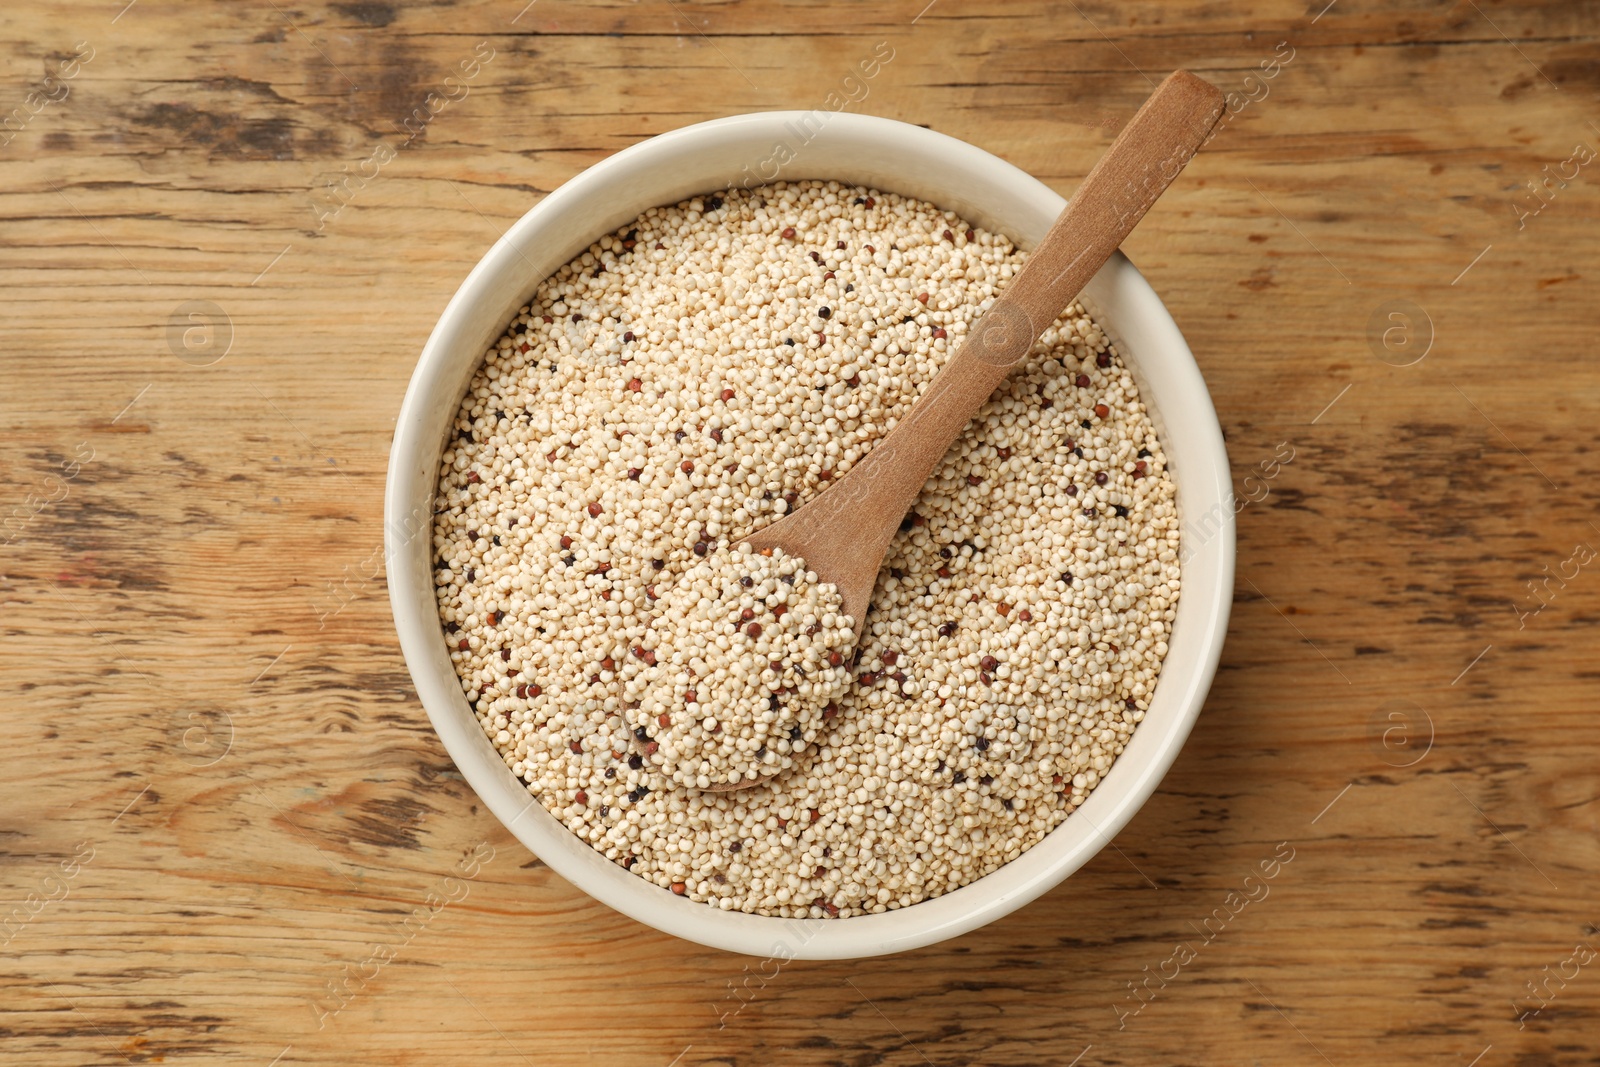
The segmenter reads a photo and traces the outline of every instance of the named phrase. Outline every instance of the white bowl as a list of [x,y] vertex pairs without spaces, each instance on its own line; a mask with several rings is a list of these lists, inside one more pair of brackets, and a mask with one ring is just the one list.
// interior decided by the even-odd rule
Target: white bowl
[[[432,583],[431,514],[442,447],[467,384],[486,350],[543,279],[595,240],[648,209],[747,180],[835,179],[918,197],[1030,248],[1045,233],[1066,202],[1048,187],[1006,162],[961,141],[898,121],[841,113],[767,112],[702,123],[646,140],[586,170],[546,197],[511,227],[468,276],[446,308],[421,355],[399,415],[388,471],[385,508],[387,570],[392,607],[406,663],[436,731],[469,784],[512,833],[550,867],[595,899],[645,924],[704,945],[772,958],[852,959],[916,948],[970,931],[1025,905],[1072,874],[1110,841],[1154,791],[1192,728],[1218,664],[1231,603],[1234,565],[1234,511],[1229,467],[1215,410],[1192,354],[1158,297],[1129,261],[1118,253],[1092,280],[1083,299],[1132,369],[1168,455],[1185,524],[1181,596],[1165,662],[1149,710],[1126,749],[1087,801],[1045,840],[1003,868],[954,892],[903,909],[842,919],[790,920],[726,912],[672,894],[621,869],[574,836],[527,793],[486,738],[463,695],[447,651]],[[776,169],[774,158],[794,157]]]

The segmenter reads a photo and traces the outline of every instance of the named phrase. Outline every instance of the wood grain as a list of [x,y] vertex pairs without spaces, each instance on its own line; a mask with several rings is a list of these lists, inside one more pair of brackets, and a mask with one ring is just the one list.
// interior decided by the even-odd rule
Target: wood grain
[[[0,810],[0,1057],[19,1064],[968,1064],[1321,1063],[1594,1064],[1600,1052],[1600,940],[1595,624],[1600,620],[1600,522],[1594,165],[1572,162],[1600,145],[1595,3],[1005,3],[505,2],[210,5],[114,0],[90,5],[12,4],[0,11],[0,304],[6,326],[0,432],[6,772]],[[1195,348],[1225,426],[1242,505],[1237,600],[1223,665],[1197,730],[1159,792],[1103,855],[1042,900],[978,933],[900,957],[845,964],[765,964],[683,944],[615,916],[553,876],[476,804],[429,729],[400,661],[382,584],[381,492],[391,425],[417,352],[456,285],[510,220],[582,168],[642,138],[704,118],[851,97],[850,108],[924,124],[987,148],[1069,193],[1163,74],[1183,66],[1234,94],[1227,124],[1126,244]],[[894,55],[871,80],[845,80],[881,41]],[[1264,897],[1239,904],[1263,860],[1278,863]]]

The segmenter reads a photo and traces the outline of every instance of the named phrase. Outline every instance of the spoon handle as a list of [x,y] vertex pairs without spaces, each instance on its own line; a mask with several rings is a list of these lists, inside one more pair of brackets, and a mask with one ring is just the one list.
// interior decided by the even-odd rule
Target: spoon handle
[[1001,370],[995,383],[1030,350],[1032,345],[1100,269],[1203,144],[1222,113],[1224,96],[1215,86],[1184,70],[1169,75],[1116,137],[1104,156],[1096,163],[1021,270],[978,323],[947,369],[972,359]]
[[1168,76],[1114,140],[1020,270],[969,333],[961,348],[936,376],[908,414],[838,482],[794,514],[748,538],[757,548],[771,544],[799,551],[819,573],[835,575],[859,630],[877,568],[902,518],[964,427],[1040,336],[1104,264],[1206,139],[1223,110],[1223,95],[1213,85],[1184,70]]

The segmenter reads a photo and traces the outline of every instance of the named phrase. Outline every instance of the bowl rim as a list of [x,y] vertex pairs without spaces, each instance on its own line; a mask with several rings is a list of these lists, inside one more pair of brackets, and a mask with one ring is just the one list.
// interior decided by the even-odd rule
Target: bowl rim
[[[1179,518],[1202,511],[1218,525],[1195,550],[1185,523],[1178,616],[1151,707],[1175,705],[1156,741],[1136,764],[1120,756],[1087,801],[1024,855],[961,888],[906,908],[838,919],[787,919],[722,910],[670,894],[607,860],[548,813],[507,768],[470,711],[447,655],[437,612],[419,609],[432,602],[432,507],[444,430],[435,428],[426,409],[452,380],[471,377],[489,340],[504,330],[505,316],[490,324],[486,340],[466,350],[467,340],[483,334],[484,303],[512,277],[531,275],[529,256],[544,234],[603,194],[624,192],[643,176],[733,143],[748,151],[804,121],[816,122],[814,111],[753,112],[686,126],[633,144],[570,178],[520,217],[477,263],[451,298],[418,358],[397,419],[384,491],[385,560],[392,613],[409,673],[435,730],[468,784],[504,826],[549,867],[588,895],[648,926],[706,946],[780,959],[859,958],[921,947],[983,926],[1039,897],[1087,863],[1133,818],[1171,767],[1200,712],[1220,658],[1232,600],[1235,545],[1231,475],[1215,409],[1191,350],[1158,296],[1129,260],[1118,251],[1086,289],[1083,300],[1124,354],[1165,447],[1171,439],[1139,366],[1144,360],[1160,362],[1160,390],[1184,395],[1185,448],[1168,452],[1179,494]],[[817,146],[858,153],[887,146],[946,163],[994,196],[1026,201],[1033,215],[1058,213],[1066,201],[1024,171],[975,146],[917,125],[869,115],[833,113],[804,147],[814,159]],[[1149,338],[1143,358],[1105,324],[1114,316]],[[992,229],[983,202],[957,208],[949,195],[932,201]],[[1167,669],[1181,638],[1193,647],[1191,668],[1180,678]],[[768,180],[808,180],[804,151],[799,164]],[[589,234],[580,248],[636,215],[640,208]],[[526,280],[511,315],[549,272]],[[667,204],[717,187],[703,182],[688,193],[654,201]],[[1128,748],[1151,734],[1149,713]],[[1048,848],[1071,825],[1076,842]],[[873,185],[908,195],[908,181]],[[1190,584],[1191,569],[1198,564],[1206,580]],[[462,393],[457,389],[447,408],[453,413]]]

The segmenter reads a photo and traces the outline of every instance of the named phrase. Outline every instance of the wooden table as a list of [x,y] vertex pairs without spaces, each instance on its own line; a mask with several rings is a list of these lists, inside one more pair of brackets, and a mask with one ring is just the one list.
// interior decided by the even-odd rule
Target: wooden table
[[[0,265],[3,341],[5,783],[0,788],[0,1059],[9,1064],[1094,1064],[1245,1063],[1593,1064],[1600,1053],[1600,779],[1596,751],[1600,378],[1594,361],[1599,61],[1593,10],[1555,3],[1014,3],[495,2],[213,5],[109,0],[89,5],[9,5],[0,16]],[[1241,501],[1237,598],[1226,654],[1203,718],[1161,790],[1108,850],[1050,895],[978,933],[896,958],[776,967],[661,936],[588,900],[534,859],[475,801],[431,731],[401,663],[382,580],[381,501],[390,430],[419,347],[464,274],[515,217],[586,166],[659,131],[750,109],[822,107],[835,91],[854,109],[926,124],[989,149],[1069,193],[1160,75],[1182,65],[1234,92],[1235,116],[1128,243],[1192,343],[1225,424]],[[894,54],[870,80],[845,79],[882,41]],[[1276,857],[1275,878],[1244,881]]]

